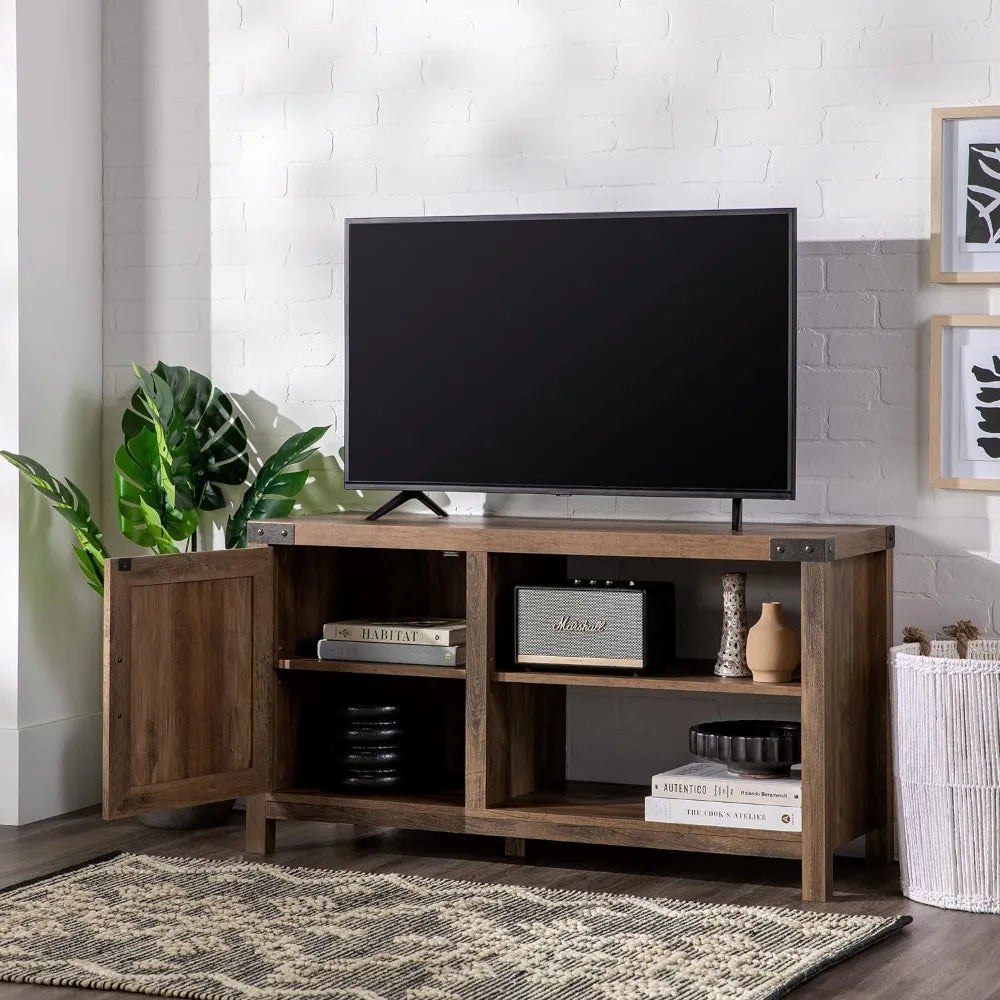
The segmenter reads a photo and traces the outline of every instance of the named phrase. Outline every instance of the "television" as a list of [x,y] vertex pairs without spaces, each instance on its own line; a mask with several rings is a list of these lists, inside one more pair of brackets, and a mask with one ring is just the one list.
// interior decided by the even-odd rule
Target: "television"
[[792,499],[795,494],[796,332],[796,216],[794,208],[593,214],[355,219],[346,221],[345,483],[359,489]]

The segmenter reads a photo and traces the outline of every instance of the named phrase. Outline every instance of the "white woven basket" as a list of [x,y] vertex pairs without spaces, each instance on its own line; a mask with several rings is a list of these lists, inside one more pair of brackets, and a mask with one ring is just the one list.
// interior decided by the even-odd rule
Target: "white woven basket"
[[920,656],[918,644],[899,645],[891,650],[893,738],[902,892],[908,898],[939,907],[1000,914],[1000,641],[985,640],[969,643],[969,660],[936,655]]

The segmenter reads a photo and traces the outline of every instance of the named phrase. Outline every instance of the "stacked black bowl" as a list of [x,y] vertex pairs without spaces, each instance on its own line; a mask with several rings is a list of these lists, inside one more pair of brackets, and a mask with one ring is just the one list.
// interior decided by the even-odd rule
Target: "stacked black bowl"
[[726,720],[708,722],[691,726],[689,732],[689,749],[692,754],[707,760],[723,763],[731,774],[747,777],[775,777],[788,776],[793,765],[801,763],[801,724],[797,722],[757,720]]
[[336,713],[336,731],[332,734],[336,759],[337,786],[345,791],[368,792],[397,790],[404,782],[405,750],[404,712],[400,704],[372,703],[353,703],[340,706]]

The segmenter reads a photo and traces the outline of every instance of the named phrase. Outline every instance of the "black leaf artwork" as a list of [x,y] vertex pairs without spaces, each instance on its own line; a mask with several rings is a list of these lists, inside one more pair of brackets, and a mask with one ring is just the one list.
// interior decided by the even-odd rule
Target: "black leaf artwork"
[[[988,434],[1000,435],[1000,406],[975,406],[981,417],[978,427]],[[1000,381],[1000,356],[993,355],[992,359],[994,371],[975,365],[971,367],[972,374],[979,383],[992,383]],[[992,459],[1000,458],[1000,436],[977,438],[977,445]],[[977,394],[977,398],[984,403],[1000,402],[1000,388],[981,388]]]
[[1000,143],[969,145],[965,242],[969,244],[1000,249]]
[[1000,434],[1000,407],[976,407],[982,418],[978,425],[980,429],[989,434]]

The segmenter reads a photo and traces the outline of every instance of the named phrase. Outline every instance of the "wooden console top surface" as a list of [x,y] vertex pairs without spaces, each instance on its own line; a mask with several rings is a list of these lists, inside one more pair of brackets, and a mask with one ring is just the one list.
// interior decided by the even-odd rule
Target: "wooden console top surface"
[[251,523],[248,532],[250,544],[363,547],[397,549],[422,549],[630,557],[726,559],[787,562],[828,562],[893,548],[894,528],[884,525],[745,523],[741,533],[732,533],[729,523],[595,519],[467,516],[436,517],[420,514],[391,514],[377,522],[366,521],[363,514],[344,513]]

